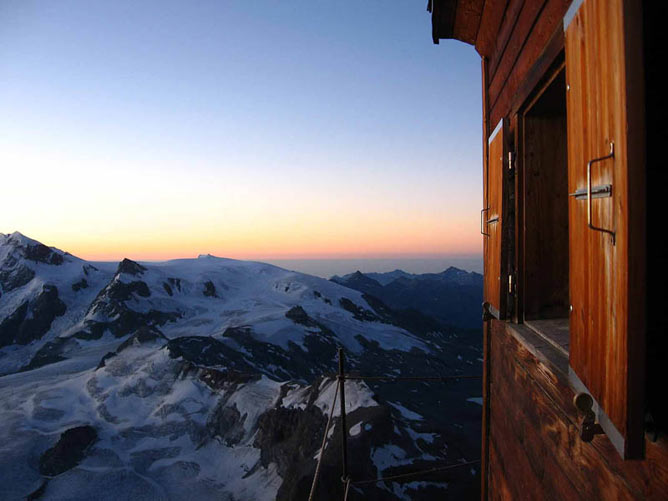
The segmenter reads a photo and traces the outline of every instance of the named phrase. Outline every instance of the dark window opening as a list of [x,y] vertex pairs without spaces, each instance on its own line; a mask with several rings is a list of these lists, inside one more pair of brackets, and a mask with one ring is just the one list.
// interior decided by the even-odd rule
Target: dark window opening
[[522,114],[521,144],[522,152],[521,164],[523,180],[522,206],[523,236],[523,322],[546,338],[563,352],[568,353],[569,337],[569,253],[567,133],[565,72],[562,64],[537,93]]

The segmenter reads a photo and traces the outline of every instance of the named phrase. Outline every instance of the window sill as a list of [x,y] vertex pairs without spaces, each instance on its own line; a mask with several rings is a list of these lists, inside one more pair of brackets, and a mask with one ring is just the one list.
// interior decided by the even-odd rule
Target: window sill
[[569,345],[569,318],[558,318],[555,319],[525,320],[524,324],[559,351],[568,357]]

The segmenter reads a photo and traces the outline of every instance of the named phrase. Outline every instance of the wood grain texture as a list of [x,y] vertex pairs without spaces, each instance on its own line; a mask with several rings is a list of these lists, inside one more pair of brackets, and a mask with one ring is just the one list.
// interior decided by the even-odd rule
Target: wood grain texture
[[489,58],[496,44],[497,36],[499,28],[504,17],[504,13],[508,4],[508,0],[486,0],[484,4],[479,27],[475,46],[478,53],[483,57]]
[[493,222],[485,223],[484,227],[488,235],[484,240],[484,300],[499,312],[503,313],[504,307],[503,300],[505,296],[501,293],[504,257],[502,253],[503,228],[504,220],[503,208],[504,204],[504,189],[506,158],[507,124],[505,120],[500,129],[489,144],[488,149],[488,157],[486,178],[487,182],[487,205],[488,209],[485,213],[484,220]]
[[[629,94],[627,85],[626,58],[642,56],[627,53],[625,38],[624,0],[585,0],[566,31],[566,53],[568,125],[569,163],[569,192],[586,187],[587,161],[608,154],[610,141],[615,143],[615,157],[592,166],[592,185],[613,184],[613,197],[593,200],[592,221],[594,225],[614,231],[617,237],[614,244],[610,235],[587,227],[587,202],[571,198],[569,202],[570,260],[570,302],[573,308],[570,320],[570,364],[622,437],[623,443],[617,444],[626,458],[642,455],[643,415],[643,364],[644,328],[643,320],[644,296],[642,289],[631,289],[631,284],[638,284],[638,271],[630,260],[630,249],[640,253],[646,239],[637,233],[643,228],[633,228],[635,242],[631,243],[629,222],[645,216],[638,201],[638,186],[644,183],[644,160],[637,132],[628,130],[630,107],[636,115],[642,107],[637,94]],[[641,316],[628,317],[631,309]],[[640,322],[640,332],[634,327],[633,322]]]
[[[505,26],[509,26],[510,30],[507,35],[507,41],[503,51],[494,54],[496,59],[492,58],[491,60],[493,71],[489,90],[492,107],[499,95],[501,89],[505,84],[510,74],[514,69],[518,58],[523,51],[526,42],[547,0],[533,0],[522,3],[521,8],[515,15],[514,23],[509,19]],[[501,31],[499,41],[502,42],[504,34]],[[545,22],[541,18],[541,23]],[[509,7],[509,14],[511,10]]]
[[484,0],[458,0],[453,29],[453,38],[464,42],[473,45],[475,44],[480,24]]
[[[552,40],[553,36],[561,26],[563,17],[570,4],[570,0],[548,0],[539,12],[534,8],[523,12],[528,14],[522,20],[521,24],[518,20],[516,31],[513,34],[513,47],[520,47],[520,51],[514,55],[517,57],[505,56],[502,63],[510,68],[499,68],[496,75],[497,81],[490,83],[490,114],[492,121],[496,117],[504,116],[508,113],[517,93],[522,87],[529,74],[531,69],[541,57]],[[536,13],[536,17],[532,20],[528,13]],[[527,32],[527,27],[533,21],[531,27]]]
[[[495,40],[494,49],[489,58],[490,82],[490,86],[498,70],[498,67],[505,53],[506,48],[513,33],[517,22],[518,17],[523,7],[525,0],[509,0],[503,16],[502,21],[496,34]],[[493,100],[490,102],[493,104]]]
[[574,394],[567,381],[567,358],[527,328],[491,319],[489,327],[490,391],[489,434],[490,438],[488,472],[489,482],[489,499],[567,499],[571,500],[626,499],[664,500],[668,494],[668,443],[665,438],[656,443],[646,442],[647,458],[640,461],[623,461],[606,435],[597,435],[591,443],[583,443],[578,436],[577,416],[572,401]]

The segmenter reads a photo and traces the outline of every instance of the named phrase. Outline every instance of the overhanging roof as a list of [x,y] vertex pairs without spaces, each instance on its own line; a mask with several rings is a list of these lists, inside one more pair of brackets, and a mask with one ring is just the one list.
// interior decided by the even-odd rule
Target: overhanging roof
[[507,6],[508,0],[428,0],[427,10],[431,12],[432,22],[432,36],[434,44],[438,44],[441,39],[456,39],[474,46],[481,56],[489,56],[494,44],[496,34]]

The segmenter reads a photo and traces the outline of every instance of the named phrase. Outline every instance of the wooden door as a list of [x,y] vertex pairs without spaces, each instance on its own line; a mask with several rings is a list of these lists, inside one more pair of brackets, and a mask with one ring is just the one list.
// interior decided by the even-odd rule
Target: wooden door
[[[640,2],[635,0],[575,0],[564,20],[567,88],[568,166],[569,208],[570,322],[570,380],[576,388],[594,397],[599,422],[614,445],[625,458],[641,455],[643,440],[644,315],[644,147]],[[588,196],[588,170],[592,189]]]
[[485,190],[486,196],[486,204],[482,214],[482,225],[484,237],[484,300],[489,306],[490,312],[497,318],[503,318],[505,304],[504,283],[504,273],[503,236],[505,187],[507,158],[506,142],[507,138],[507,123],[502,119],[488,139],[488,153]]

